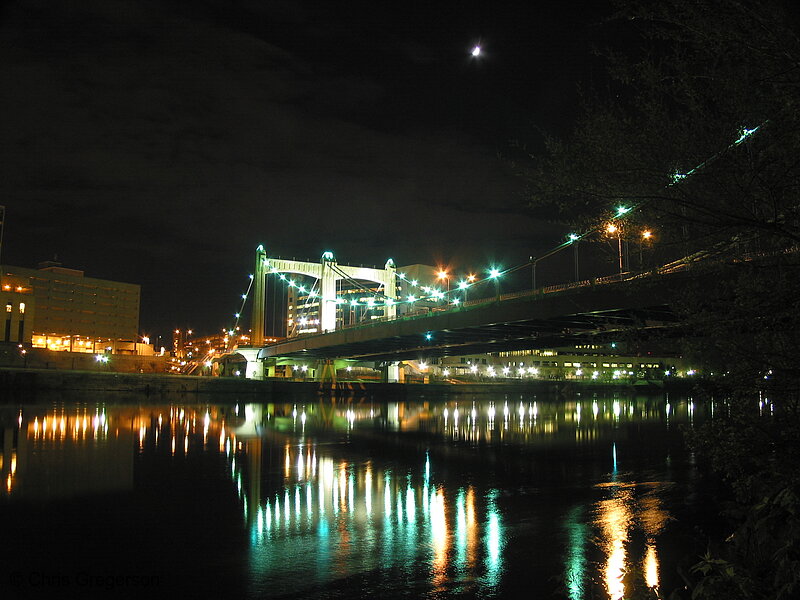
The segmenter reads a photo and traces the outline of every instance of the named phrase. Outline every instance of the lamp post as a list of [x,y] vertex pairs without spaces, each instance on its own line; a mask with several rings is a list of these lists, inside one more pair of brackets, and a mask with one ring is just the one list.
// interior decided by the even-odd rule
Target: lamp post
[[492,268],[489,272],[489,278],[494,280],[495,284],[496,294],[496,300],[499,301],[500,299],[499,283],[500,271],[496,268]]
[[462,291],[463,293],[463,302],[466,303],[467,299],[467,290],[469,285],[467,281],[463,280],[458,283],[458,289]]
[[643,251],[642,249],[644,244],[651,242],[653,234],[650,230],[646,230],[642,232],[642,233],[639,245],[639,260],[640,264],[639,266],[640,270],[643,270]]
[[449,293],[450,289],[449,284],[449,279],[448,272],[444,269],[439,269],[437,276],[440,281],[446,281],[446,290],[447,296],[449,299]]
[[579,280],[579,268],[578,245],[578,241],[580,240],[580,236],[571,232],[568,237],[569,242],[573,245],[574,253],[574,273],[576,284]]
[[619,271],[620,275],[624,272],[623,255],[622,249],[621,228],[613,223],[609,223],[605,230],[610,234],[613,235],[616,233],[618,242]]
[[537,260],[536,258],[535,260],[533,256],[530,256],[529,259],[531,263],[532,273],[532,286],[531,290],[534,291],[536,288],[536,266]]

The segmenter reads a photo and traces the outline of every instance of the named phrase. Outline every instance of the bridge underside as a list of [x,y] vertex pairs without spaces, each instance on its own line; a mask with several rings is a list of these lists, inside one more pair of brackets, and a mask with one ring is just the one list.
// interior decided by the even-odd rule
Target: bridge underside
[[621,333],[635,328],[641,333],[676,326],[677,319],[670,309],[664,286],[629,284],[583,289],[556,294],[534,295],[492,302],[419,316],[372,324],[321,335],[298,338],[263,348],[259,354],[260,358],[279,356],[302,358],[347,358],[381,361],[402,360],[554,347],[584,343],[601,343],[618,339]]

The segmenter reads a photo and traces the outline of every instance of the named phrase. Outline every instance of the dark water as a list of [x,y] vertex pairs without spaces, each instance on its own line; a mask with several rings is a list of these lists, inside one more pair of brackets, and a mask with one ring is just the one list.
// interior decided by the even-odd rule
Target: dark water
[[0,408],[3,428],[0,589],[3,598],[57,596],[135,597],[169,594],[190,598],[499,597],[627,598],[652,591],[665,595],[681,584],[676,567],[691,564],[703,545],[694,529],[712,509],[705,505],[698,471],[683,446],[681,427],[690,428],[706,417],[706,407],[684,397],[583,397],[568,399],[480,395],[425,402],[387,403],[331,398],[286,404],[123,404],[99,402],[5,405]]

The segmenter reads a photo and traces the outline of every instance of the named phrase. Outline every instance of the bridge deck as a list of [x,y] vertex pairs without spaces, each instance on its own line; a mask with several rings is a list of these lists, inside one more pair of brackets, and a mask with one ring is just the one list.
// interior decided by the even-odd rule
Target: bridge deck
[[674,273],[597,285],[570,286],[559,291],[530,293],[481,302],[427,314],[399,317],[390,321],[375,322],[323,334],[300,337],[264,347],[258,357],[355,358],[374,360],[399,360],[551,347],[617,335],[623,330],[633,327],[655,327],[674,326],[676,319],[669,307],[670,302],[675,300],[687,277],[685,273]]

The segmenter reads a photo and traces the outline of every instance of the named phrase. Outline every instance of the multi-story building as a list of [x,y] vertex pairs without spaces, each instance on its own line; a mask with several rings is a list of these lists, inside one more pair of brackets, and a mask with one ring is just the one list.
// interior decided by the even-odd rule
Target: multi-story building
[[[0,291],[7,295],[31,298],[29,302],[8,299],[12,307],[12,331],[16,306],[23,302],[25,319],[23,344],[29,342],[35,347],[62,350],[93,352],[110,348],[114,349],[123,341],[138,347],[140,285],[87,277],[79,270],[64,268],[59,263],[47,262],[34,269],[6,265],[0,266]],[[21,313],[17,322],[22,321]]]

